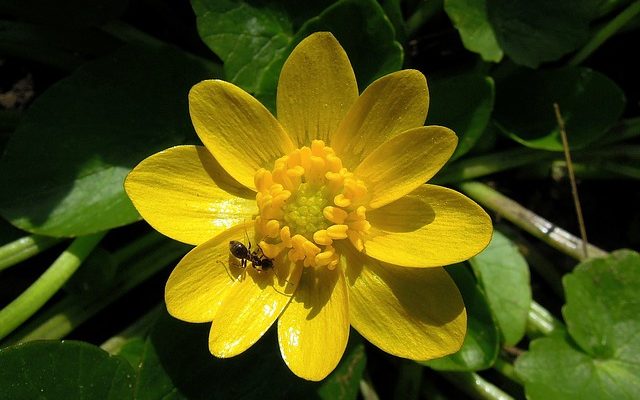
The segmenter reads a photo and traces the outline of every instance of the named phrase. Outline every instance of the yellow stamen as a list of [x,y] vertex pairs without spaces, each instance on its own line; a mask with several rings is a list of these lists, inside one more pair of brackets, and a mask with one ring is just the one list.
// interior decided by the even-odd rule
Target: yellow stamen
[[309,147],[304,146],[276,160],[272,171],[261,169],[257,172],[254,179],[257,190],[256,199],[260,215],[255,219],[257,235],[263,238],[259,243],[266,257],[275,258],[285,249],[290,260],[296,262],[300,261],[307,267],[324,267],[334,269],[340,260],[333,245],[334,240],[349,239],[360,252],[364,249],[364,239],[371,226],[366,219],[366,207],[369,198],[366,184],[344,168],[341,160],[330,147],[325,146],[324,141],[314,140]]

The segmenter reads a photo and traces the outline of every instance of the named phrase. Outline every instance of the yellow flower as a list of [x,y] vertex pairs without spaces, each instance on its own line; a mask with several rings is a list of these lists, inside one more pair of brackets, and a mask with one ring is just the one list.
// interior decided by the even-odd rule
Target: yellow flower
[[[303,40],[287,59],[280,76],[277,94],[277,119],[253,97],[232,84],[216,79],[195,84],[189,95],[190,115],[203,146],[176,146],[146,158],[126,177],[125,190],[144,219],[160,232],[177,240],[196,245],[177,265],[166,284],[165,298],[169,314],[188,322],[212,322],[208,349],[217,357],[233,357],[253,345],[277,319],[280,350],[285,363],[296,375],[309,380],[322,380],[336,367],[345,349],[351,325],[370,342],[392,355],[422,361],[458,351],[466,333],[466,312],[459,291],[442,266],[466,260],[481,251],[490,241],[492,229],[489,217],[477,204],[459,193],[443,187],[423,184],[445,164],[458,142],[452,130],[438,126],[424,126],[429,99],[425,77],[417,70],[403,70],[380,78],[359,95],[354,74],[344,50],[330,33],[316,33]],[[252,245],[246,268],[230,251],[230,240]]]

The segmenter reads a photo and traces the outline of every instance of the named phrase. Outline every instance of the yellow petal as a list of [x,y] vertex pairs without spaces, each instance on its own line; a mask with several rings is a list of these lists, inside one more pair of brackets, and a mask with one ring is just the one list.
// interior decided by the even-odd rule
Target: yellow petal
[[225,295],[223,303],[213,319],[209,337],[209,350],[215,356],[225,358],[234,356],[243,352],[255,343],[268,329],[280,315],[291,299],[300,278],[302,266],[287,262],[286,254],[274,261],[274,269],[258,272],[249,264],[236,284],[231,287]]
[[352,170],[376,148],[394,136],[409,129],[422,126],[426,118],[429,99],[426,80],[423,74],[416,70],[403,70],[385,76],[372,83],[361,95],[345,117],[331,140],[331,146],[342,160],[346,167]]
[[365,256],[351,253],[347,258],[347,280],[349,291],[349,306],[351,325],[370,342],[386,352],[396,356],[416,360],[426,360],[441,357],[458,351],[462,344],[466,333],[466,313],[461,295],[453,281],[443,268],[421,269],[404,268],[376,261]]
[[334,37],[329,32],[320,32],[309,36],[297,45],[283,66],[279,80],[277,94],[277,118],[298,147],[310,145],[313,139],[321,139],[327,143],[338,125],[358,96],[357,82],[346,53]]
[[260,167],[271,169],[274,160],[294,150],[293,144],[278,122],[260,102],[244,91],[231,83],[218,80],[208,80],[196,84],[189,93],[189,105],[192,122],[199,137],[223,168],[240,183],[248,188],[255,190],[253,181],[255,173]]
[[306,268],[294,297],[285,310],[278,323],[278,335],[281,352],[284,360],[293,373],[302,378],[309,380],[318,381],[324,379],[338,364],[343,354],[347,344],[349,331],[348,300],[345,279],[340,266],[332,270],[325,268]]
[[233,268],[228,265],[233,257],[229,253],[229,240],[242,240],[245,230],[243,224],[233,227],[212,239],[198,246],[185,255],[172,272],[165,286],[165,300],[168,312],[173,316],[181,320],[189,322],[208,322],[213,320],[225,297],[234,285],[239,284],[237,268]]
[[392,138],[373,151],[355,170],[356,177],[365,180],[372,197],[368,206],[377,208],[394,201],[409,193],[420,186],[434,175],[447,161],[455,149],[457,142],[457,137],[450,129],[439,126],[428,126],[409,130]]
[[177,146],[155,154],[144,160],[130,172],[125,181],[125,189],[137,210],[148,223],[161,233],[176,240],[191,244],[200,244],[212,238],[232,226],[250,220],[256,211],[255,194],[240,185],[225,172],[207,150],[201,146]]
[[481,207],[465,196],[451,189],[433,185],[424,185],[408,195],[392,203],[367,213],[367,218],[372,226],[370,234],[365,243],[365,254],[382,261],[409,267],[434,267],[446,265],[466,260],[483,250],[488,244],[492,235],[491,219]]

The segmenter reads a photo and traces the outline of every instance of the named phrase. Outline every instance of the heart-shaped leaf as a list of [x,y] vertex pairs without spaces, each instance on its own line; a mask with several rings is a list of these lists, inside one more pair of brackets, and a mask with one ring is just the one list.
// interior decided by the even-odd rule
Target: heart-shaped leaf
[[542,71],[520,70],[506,78],[497,80],[496,85],[496,101],[494,117],[500,129],[511,138],[531,148],[559,151],[563,148],[557,121],[552,104],[558,103],[564,121],[569,144],[572,149],[584,147],[601,137],[621,116],[625,103],[624,93],[616,84],[605,76],[590,69],[576,67]]
[[135,165],[150,154],[180,143],[193,135],[187,104],[187,94],[191,86],[213,74],[202,62],[171,47],[147,48],[131,46],[81,67],[70,76],[58,82],[39,97],[27,111],[8,143],[0,163],[0,214],[21,229],[50,236],[76,236],[89,234],[133,222],[139,218],[123,189],[124,178]]
[[574,50],[587,39],[589,19],[582,13],[576,12],[574,3],[551,0],[540,0],[536,1],[522,0],[486,0],[486,4],[489,20],[501,48],[512,60],[519,64],[534,68],[538,67],[541,63],[555,60],[567,53]]
[[7,399],[107,399],[118,400],[133,399],[133,389],[135,382],[135,373],[126,360],[116,356],[112,356],[95,346],[86,343],[74,341],[41,341],[18,345],[0,350],[0,398]]
[[476,74],[467,74],[440,80],[429,80],[429,91],[431,100],[427,120],[427,125],[441,125],[452,129],[459,136],[458,145],[450,160],[455,160],[471,150],[486,130],[494,106],[494,84],[492,78]]
[[289,371],[280,355],[275,329],[272,329],[246,352],[230,359],[219,359],[209,353],[207,342],[210,324],[192,324],[181,322],[164,313],[158,321],[145,345],[136,392],[136,399],[155,399],[160,398],[187,399],[209,398],[224,399],[251,398],[267,399],[300,398],[355,399],[366,360],[363,347],[358,335],[353,335],[341,362],[334,372],[321,383],[310,382],[302,380]]
[[498,44],[493,28],[488,19],[486,0],[444,0],[444,9],[458,31],[465,47],[469,50],[480,54],[483,60],[497,62],[501,61],[504,53]]
[[570,337],[559,335],[533,341],[529,352],[519,358],[516,364],[516,371],[525,381],[526,394],[529,399],[635,399],[640,391],[640,312],[640,255],[635,252],[622,250],[613,253],[607,257],[585,261],[563,279],[567,301],[563,313]]
[[481,253],[469,260],[475,275],[483,288],[489,305],[504,339],[504,344],[512,346],[521,340],[525,333],[528,315],[532,298],[531,289],[529,281],[530,276],[527,262],[510,240],[498,231],[494,231],[493,237],[488,247]]
[[[334,34],[348,54],[362,89],[376,78],[401,68],[403,53],[402,47],[395,41],[394,29],[381,6],[374,0],[352,0],[300,2],[288,2],[271,5],[259,1],[219,0],[193,0],[192,4],[197,17],[198,30],[203,40],[223,61],[227,79],[253,94],[271,110],[275,109],[275,93],[280,71],[286,59],[296,45],[310,34],[319,31],[328,31]],[[377,54],[374,59],[370,54]]]

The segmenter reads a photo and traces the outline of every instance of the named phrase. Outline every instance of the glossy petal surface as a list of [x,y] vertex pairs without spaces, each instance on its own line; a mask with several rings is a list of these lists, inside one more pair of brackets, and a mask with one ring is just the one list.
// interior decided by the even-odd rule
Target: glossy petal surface
[[347,55],[334,37],[329,32],[321,32],[310,36],[301,42],[293,51],[283,66],[278,84],[277,99],[277,118],[298,147],[310,145],[312,139],[320,139],[328,142],[338,125],[358,96],[357,82]]
[[350,110],[338,128],[330,143],[347,168],[354,169],[376,148],[394,136],[409,129],[422,126],[426,118],[429,99],[426,80],[423,74],[415,70],[403,70],[385,76],[372,83],[362,94]]
[[238,277],[238,281],[225,294],[221,307],[213,319],[209,339],[209,349],[214,356],[226,358],[240,354],[254,344],[263,335],[279,316],[291,299],[300,278],[302,267],[290,264],[284,257],[274,260],[275,266],[272,270],[258,272],[249,264],[244,271],[236,266],[231,267]]
[[423,185],[405,197],[378,209],[368,212],[367,217],[372,225],[369,238],[365,243],[366,254],[379,260],[407,267],[436,267],[455,263],[468,259],[483,250],[488,244],[492,235],[492,227],[490,218],[480,206],[465,196],[453,190],[433,185]]
[[133,169],[125,180],[125,190],[140,214],[154,228],[165,235],[182,242],[196,245],[209,240],[234,225],[250,220],[256,209],[253,193],[240,185],[225,172],[207,150],[201,146],[176,146],[150,156]]
[[411,192],[433,176],[447,161],[454,152],[457,142],[457,137],[450,129],[439,126],[427,126],[413,129],[402,133],[392,138],[373,151],[354,171],[357,177],[365,180],[372,197],[369,204],[370,208],[377,208],[394,201]]
[[172,272],[165,287],[165,300],[168,312],[176,318],[189,322],[208,322],[213,320],[225,297],[232,290],[232,286],[239,285],[238,274],[232,275],[233,270],[228,266],[232,257],[229,252],[229,240],[237,240],[245,234],[244,226],[240,225],[225,231],[211,240],[198,246],[185,255]]
[[244,91],[231,83],[218,80],[208,80],[196,84],[189,93],[189,106],[191,117],[195,130],[206,147],[225,170],[246,188],[254,189],[253,175],[259,168],[272,166],[274,160],[293,150],[293,144],[278,122],[260,102]]
[[347,282],[349,286],[349,312],[352,326],[369,341],[384,351],[399,357],[417,360],[426,360],[436,358],[456,352],[462,345],[466,331],[466,313],[461,295],[452,279],[443,268],[423,269],[404,268],[379,262],[365,256],[353,254],[347,255]]
[[337,366],[347,345],[349,330],[349,321],[347,289],[345,279],[340,267],[333,270],[308,268],[304,272],[295,295],[280,318],[278,324],[278,335],[281,352],[286,363],[295,374],[305,379],[317,381],[323,379]]

